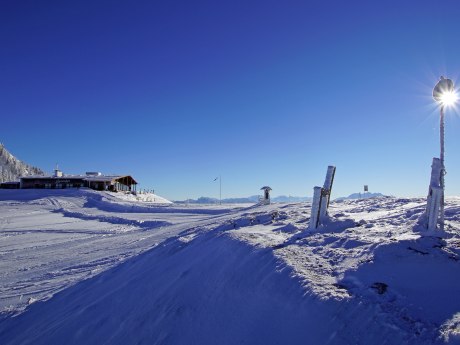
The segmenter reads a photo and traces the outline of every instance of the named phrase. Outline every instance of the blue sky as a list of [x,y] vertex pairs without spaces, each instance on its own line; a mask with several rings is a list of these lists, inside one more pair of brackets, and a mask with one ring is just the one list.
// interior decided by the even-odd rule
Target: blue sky
[[[459,4],[456,0],[424,1],[113,1],[3,1],[0,6],[0,111],[2,115],[1,140],[18,158],[49,171],[58,163],[64,172],[73,173],[98,170],[107,173],[129,173],[139,180],[141,186],[155,189],[160,195],[174,199],[218,195],[218,183],[212,180],[222,174],[223,198],[257,194],[262,185],[271,185],[274,195],[311,195],[314,185],[322,185],[327,166],[334,163],[337,167],[333,196],[341,196],[362,190],[365,183],[372,191],[401,196],[424,196],[427,192],[432,157],[439,155],[439,117],[430,92],[441,74],[457,80],[460,75]],[[449,110],[446,122],[446,186],[448,195],[460,195],[460,119],[458,111]]]

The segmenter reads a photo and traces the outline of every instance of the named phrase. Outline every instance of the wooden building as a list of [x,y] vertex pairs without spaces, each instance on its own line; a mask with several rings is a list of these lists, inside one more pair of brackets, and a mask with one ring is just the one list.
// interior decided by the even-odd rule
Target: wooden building
[[6,182],[0,183],[0,189],[19,189],[20,185],[20,182],[16,182],[15,181],[11,182]]
[[56,170],[53,176],[25,176],[20,178],[20,189],[29,189],[33,188],[38,189],[57,189],[74,188],[87,187],[96,190],[104,190],[116,192],[121,191],[127,192],[136,191],[137,182],[129,175],[103,175],[100,173],[89,172],[84,175],[64,175],[60,170]]

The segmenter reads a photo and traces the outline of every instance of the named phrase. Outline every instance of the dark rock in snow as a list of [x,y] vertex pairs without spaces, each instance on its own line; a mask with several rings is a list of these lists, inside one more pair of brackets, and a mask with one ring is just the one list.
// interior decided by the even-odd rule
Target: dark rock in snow
[[370,287],[376,290],[378,294],[383,294],[387,291],[388,285],[384,283],[380,282],[376,282]]

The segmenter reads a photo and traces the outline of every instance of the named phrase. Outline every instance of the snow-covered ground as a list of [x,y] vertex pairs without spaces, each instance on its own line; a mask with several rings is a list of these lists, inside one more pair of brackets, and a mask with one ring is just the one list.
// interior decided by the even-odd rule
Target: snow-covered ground
[[460,344],[460,198],[448,198],[446,210],[448,238],[421,237],[417,222],[424,210],[425,199],[382,198],[333,202],[330,208],[331,222],[316,231],[307,231],[310,207],[307,203],[254,206],[228,205],[216,206],[157,204],[124,199],[112,194],[85,190],[41,191],[26,190],[16,191],[0,190],[0,344],[344,344]]
[[135,194],[129,193],[112,193],[108,192],[107,194],[111,194],[112,198],[133,202],[140,201],[140,202],[158,204],[172,204],[172,202],[162,197],[152,193],[148,192],[139,192]]

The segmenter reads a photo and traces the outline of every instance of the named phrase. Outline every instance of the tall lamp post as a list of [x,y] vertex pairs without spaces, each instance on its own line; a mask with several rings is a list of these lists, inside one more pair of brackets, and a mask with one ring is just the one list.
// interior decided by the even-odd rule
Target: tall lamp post
[[436,102],[440,105],[440,159],[441,167],[440,182],[440,186],[442,190],[440,206],[440,230],[443,231],[444,229],[444,196],[445,184],[444,177],[445,173],[444,154],[444,115],[445,107],[447,107],[454,104],[457,99],[454,87],[453,81],[445,78],[441,75],[440,79],[433,89],[433,97]]

